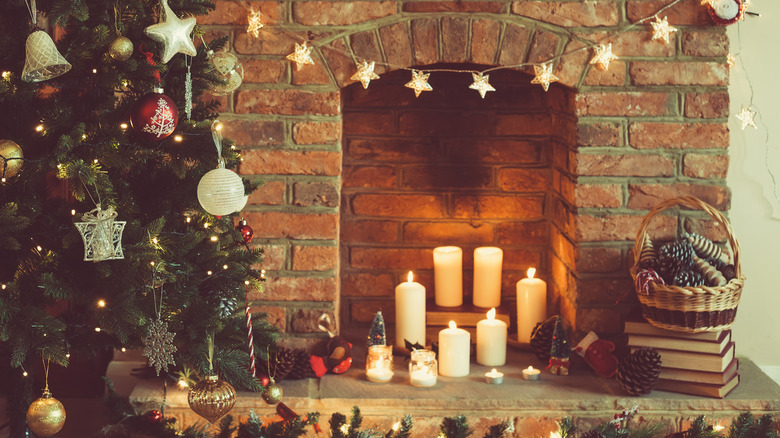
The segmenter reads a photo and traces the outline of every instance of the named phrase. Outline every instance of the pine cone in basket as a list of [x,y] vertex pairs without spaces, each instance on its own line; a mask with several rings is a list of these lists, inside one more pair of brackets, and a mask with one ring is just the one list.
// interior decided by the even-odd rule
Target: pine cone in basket
[[659,378],[661,365],[661,356],[655,348],[640,348],[632,353],[621,362],[618,368],[617,375],[617,380],[622,389],[631,395],[641,395],[648,394],[655,386]]
[[583,438],[605,438],[603,434],[597,429],[593,429],[591,430],[586,432],[580,437]]
[[683,287],[693,287],[700,286],[705,284],[705,280],[699,272],[693,271],[681,271],[674,276],[673,283],[675,285]]
[[637,264],[640,269],[654,269],[657,265],[658,254],[654,246],[652,241],[647,234],[645,234],[642,246]]
[[693,270],[701,274],[705,284],[709,286],[723,286],[727,283],[726,279],[718,269],[705,260],[694,256],[694,265]]
[[300,379],[314,377],[315,375],[310,362],[311,356],[306,350],[302,348],[292,350],[295,357],[294,365],[287,376],[287,379]]
[[551,318],[545,321],[537,323],[532,332],[530,340],[530,344],[536,356],[545,363],[549,361],[553,335],[555,324],[555,318]]
[[700,258],[707,259],[715,259],[720,261],[723,263],[728,263],[729,259],[728,254],[722,251],[720,247],[710,240],[696,233],[684,234],[684,237],[691,245],[695,252]]
[[686,240],[676,240],[662,245],[658,252],[658,269],[659,273],[668,284],[673,284],[675,275],[682,271],[689,271],[693,263],[694,250],[690,243]]

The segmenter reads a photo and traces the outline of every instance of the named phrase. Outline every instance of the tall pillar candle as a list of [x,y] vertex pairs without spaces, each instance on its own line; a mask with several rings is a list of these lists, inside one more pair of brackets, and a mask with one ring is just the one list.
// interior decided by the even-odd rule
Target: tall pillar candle
[[477,353],[477,363],[487,366],[503,366],[506,362],[507,334],[507,324],[503,321],[495,319],[496,310],[493,307],[487,314],[487,319],[482,320],[477,323],[476,333],[477,339],[476,345]]
[[474,254],[473,293],[473,306],[486,308],[499,307],[501,299],[501,288],[502,266],[503,252],[500,248],[494,247],[480,247],[475,249]]
[[462,274],[462,249],[456,246],[436,247],[433,252],[435,289],[435,305],[445,307],[457,307],[462,305],[463,301]]
[[467,376],[470,371],[470,332],[456,327],[455,321],[450,321],[449,328],[444,329],[439,332],[439,374],[443,376],[456,377],[460,377]]
[[413,281],[413,275],[411,270],[408,275],[408,281],[400,284],[395,289],[396,329],[396,334],[395,345],[400,348],[406,348],[405,341],[406,340],[413,344],[418,343],[425,346],[426,328],[426,288],[419,283]]
[[528,343],[533,329],[538,322],[544,321],[547,317],[546,309],[547,291],[547,287],[546,282],[538,278],[534,278],[536,268],[529,268],[527,272],[528,277],[518,281],[516,285],[517,301],[517,316],[518,342]]

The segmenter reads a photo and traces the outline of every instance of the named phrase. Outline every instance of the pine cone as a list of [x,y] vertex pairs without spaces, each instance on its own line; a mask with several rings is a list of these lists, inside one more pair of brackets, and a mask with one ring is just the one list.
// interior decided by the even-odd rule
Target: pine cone
[[652,241],[646,233],[640,253],[638,262],[638,266],[642,269],[653,269],[656,267],[658,259],[658,254],[654,246]]
[[721,274],[727,279],[725,280],[729,281],[733,279],[736,278],[736,274],[735,267],[732,265],[728,265],[721,269],[720,268]]
[[281,381],[285,379],[294,366],[296,358],[294,350],[283,347],[279,347],[270,353],[269,358],[270,365],[269,368],[269,375],[273,377],[276,382]]
[[703,285],[705,283],[704,279],[700,273],[695,271],[681,271],[674,276],[673,283],[675,285],[683,287],[694,287]]
[[555,318],[552,318],[545,321],[537,323],[531,334],[530,344],[536,356],[545,363],[549,361],[553,335],[555,324]]
[[305,349],[299,348],[292,351],[295,356],[294,365],[288,374],[286,379],[302,379],[316,376],[313,371],[310,360],[311,356]]
[[690,243],[686,240],[676,240],[678,241],[669,242],[660,247],[658,254],[658,263],[659,273],[668,284],[673,284],[675,275],[682,271],[689,271],[693,263],[694,250]]
[[655,348],[640,348],[632,353],[621,362],[618,368],[617,375],[617,380],[620,386],[630,395],[642,395],[650,393],[656,384],[660,374],[661,362],[661,356]]
[[589,431],[584,433],[581,437],[582,438],[605,438],[603,434],[597,429],[593,429]]

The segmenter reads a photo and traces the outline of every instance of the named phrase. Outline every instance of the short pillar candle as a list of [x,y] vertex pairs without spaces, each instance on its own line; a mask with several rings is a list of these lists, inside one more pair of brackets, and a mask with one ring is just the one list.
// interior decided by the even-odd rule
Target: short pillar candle
[[473,305],[479,307],[486,308],[499,307],[501,300],[502,270],[503,252],[500,248],[494,247],[479,247],[474,250],[473,296]]
[[456,327],[455,321],[449,321],[449,328],[444,329],[439,332],[439,374],[443,376],[454,377],[460,377],[467,376],[470,371],[470,332]]
[[507,326],[505,322],[500,320],[495,319],[496,312],[495,307],[486,313],[487,318],[482,320],[477,323],[476,334],[477,340],[476,344],[477,352],[477,363],[481,365],[490,366],[503,366],[506,362],[507,334]]
[[457,307],[462,305],[463,301],[462,274],[462,249],[456,246],[436,247],[433,252],[434,270],[434,282],[435,304],[442,307]]
[[413,281],[413,275],[411,271],[408,274],[408,281],[400,284],[396,287],[395,292],[396,324],[396,335],[395,344],[397,348],[406,348],[405,340],[415,344],[426,345],[426,288],[419,283]]

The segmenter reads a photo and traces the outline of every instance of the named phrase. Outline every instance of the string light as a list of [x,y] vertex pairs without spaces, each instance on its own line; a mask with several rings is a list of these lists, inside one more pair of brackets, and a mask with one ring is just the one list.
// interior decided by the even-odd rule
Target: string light
[[248,285],[246,286],[250,285],[250,284],[249,280],[245,280],[245,285]]
[[6,80],[9,80],[11,75],[11,72],[9,71],[3,71],[2,74],[2,78]]
[[260,34],[260,30],[264,27],[260,11],[255,11],[254,8],[250,8],[250,12],[248,18],[248,22],[247,33],[251,34],[255,38],[259,38]]
[[25,369],[22,373],[23,378],[24,377],[27,377],[28,375],[28,373]]
[[177,136],[173,136],[175,137],[173,138],[175,142],[181,142],[183,141],[183,137],[180,135],[175,135]]
[[401,425],[400,421],[395,423],[394,423],[392,427],[392,430],[396,432],[400,430]]
[[604,71],[608,70],[610,62],[619,58],[612,53],[612,44],[610,43],[608,44],[602,44],[594,48],[594,57],[590,60],[590,64],[596,66],[599,70]]
[[128,124],[126,123],[122,123],[121,122],[120,127],[122,130],[126,130],[128,128]]
[[87,135],[86,134],[82,134],[82,139],[85,140],[87,139]]
[[157,245],[159,242],[157,237],[153,237],[152,240],[151,240],[154,245]]
[[155,262],[153,261],[151,261],[150,264],[153,268],[155,266]]
[[37,251],[40,251],[38,252],[42,251],[42,247],[39,245],[36,246]]
[[92,68],[92,73],[95,74],[97,74],[98,71],[95,67],[93,70]]
[[185,221],[187,224],[191,223],[191,218],[190,216],[186,216]]
[[74,209],[71,210],[71,215],[74,216],[76,215],[76,210]]
[[356,73],[352,75],[351,80],[360,81],[364,89],[367,89],[371,80],[379,79],[380,77],[374,72],[375,66],[375,62],[373,61],[369,63],[365,61],[356,65],[358,69]]
[[752,128],[757,129],[757,126],[754,120],[756,113],[749,108],[751,107],[743,107],[740,112],[734,116],[741,121],[741,128],[743,131],[749,126],[754,127]]
[[432,91],[433,89],[429,83],[427,82],[430,75],[430,73],[425,73],[421,71],[412,69],[412,80],[404,85],[405,87],[413,89],[415,92],[415,96],[418,98],[422,91]]
[[96,332],[101,332],[101,328],[99,327],[95,327],[94,330]]
[[730,71],[736,64],[736,61],[734,56],[730,53],[727,56],[727,64]]
[[68,358],[70,358],[70,353],[66,353],[65,357]]
[[0,289],[4,290],[8,287],[7,286],[6,284],[0,284]]
[[671,33],[677,32],[679,30],[669,24],[666,16],[662,19],[656,16],[656,21],[651,23],[653,30],[653,40],[663,40],[664,44],[669,44],[670,38]]
[[559,81],[559,78],[552,73],[553,66],[551,62],[538,65],[534,65],[535,76],[530,83],[535,84],[541,84],[545,92],[547,92],[551,83]]
[[100,299],[99,301],[98,299],[97,305],[99,308],[103,308],[106,307],[106,301],[102,299]]
[[210,276],[214,273],[210,270],[208,272],[207,270],[207,275]]
[[218,241],[218,237],[215,235],[214,235],[210,237],[210,239],[212,242],[216,242]]
[[205,224],[204,222],[204,228],[207,229],[208,229],[210,225],[207,221]]
[[98,164],[99,162],[99,161],[97,158],[93,160],[94,165],[95,164]]
[[44,125],[42,124],[40,124],[36,126],[35,129],[36,132],[42,132],[44,129]]
[[179,379],[177,383],[177,385],[180,387],[178,388],[184,389],[189,387],[188,383],[183,379]]
[[228,265],[226,263],[224,266],[223,264],[223,269],[226,270],[228,269]]
[[468,88],[478,91],[482,98],[484,99],[487,92],[490,91],[495,91],[495,89],[488,83],[489,75],[484,75],[481,73],[472,73],[473,83]]
[[302,46],[295,42],[295,51],[285,57],[287,59],[296,63],[296,69],[300,71],[302,67],[307,64],[313,65],[315,63],[311,57],[311,53],[312,47],[307,46],[305,41]]
[[123,347],[119,350],[124,353],[127,351],[125,347]]

